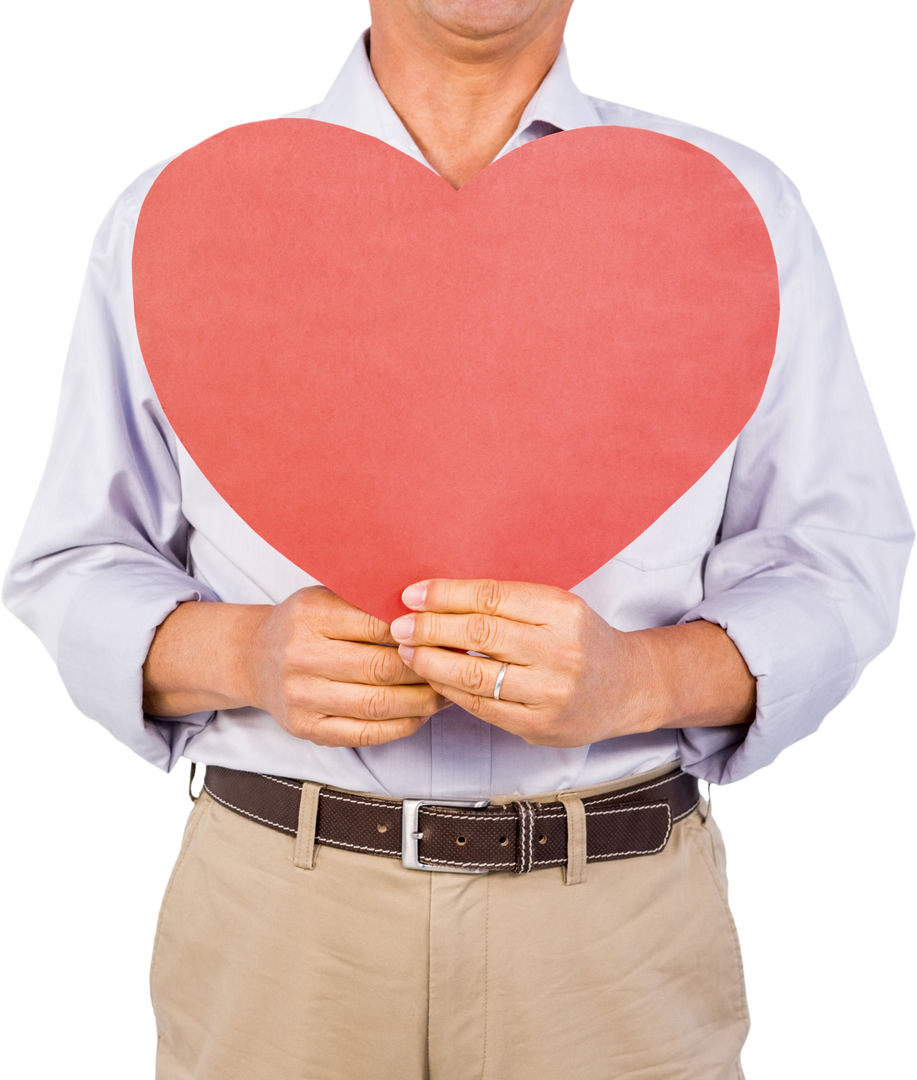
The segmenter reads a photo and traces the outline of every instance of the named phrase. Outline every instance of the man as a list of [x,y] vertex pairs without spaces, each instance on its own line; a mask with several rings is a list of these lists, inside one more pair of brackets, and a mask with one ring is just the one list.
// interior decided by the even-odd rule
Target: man
[[[200,757],[211,764],[317,781],[350,790],[398,796],[527,796],[565,790],[573,792],[658,772],[695,752],[693,765],[701,776],[717,780],[739,778],[771,763],[771,760],[821,722],[816,713],[824,715],[843,697],[849,685],[855,685],[857,669],[888,645],[894,620],[861,645],[850,673],[844,663],[836,664],[836,643],[809,657],[809,672],[831,671],[822,698],[818,686],[805,688],[812,700],[781,712],[779,692],[776,700],[767,698],[768,688],[783,678],[763,667],[755,656],[759,721],[742,743],[743,732],[735,727],[747,723],[754,703],[750,670],[718,622],[738,623],[737,637],[741,635],[743,611],[761,612],[771,597],[784,591],[779,603],[773,606],[774,621],[767,633],[745,648],[771,640],[784,619],[803,620],[810,605],[815,608],[812,637],[832,640],[832,619],[837,616],[820,608],[819,590],[794,608],[781,582],[763,572],[744,576],[768,582],[768,590],[718,616],[713,603],[698,613],[699,605],[683,604],[677,618],[690,617],[678,629],[648,634],[640,633],[638,620],[630,636],[612,631],[609,622],[594,608],[537,586],[503,586],[495,591],[488,642],[462,636],[467,623],[458,626],[456,637],[436,630],[447,622],[428,618],[430,612],[475,612],[490,604],[490,593],[435,581],[424,597],[407,595],[406,602],[420,612],[412,634],[399,633],[404,669],[391,670],[393,650],[387,656],[390,669],[384,675],[394,688],[387,702],[388,714],[367,724],[361,712],[365,695],[351,689],[363,683],[363,657],[383,655],[363,645],[355,648],[337,643],[381,639],[381,627],[369,625],[327,593],[312,592],[272,606],[254,605],[238,580],[222,582],[210,591],[184,581],[172,587],[167,610],[161,611],[149,628],[160,626],[147,657],[149,638],[139,659],[145,659],[147,714],[185,717],[184,726],[172,721],[147,722],[152,741],[145,749],[150,758],[156,757],[152,744],[163,738],[174,739],[179,731],[196,731],[220,709],[216,722],[205,727],[192,748],[175,745],[173,753]],[[378,874],[388,881],[394,868],[398,880],[392,883],[399,900],[386,926],[378,926],[374,941],[379,944],[379,934],[404,933],[396,916],[404,906],[408,913],[408,926],[419,918],[420,908],[409,909],[421,893],[446,905],[437,909],[438,918],[455,922],[451,944],[435,939],[436,926],[424,928],[413,944],[417,949],[430,949],[430,1002],[420,1001],[427,992],[411,969],[397,971],[397,957],[390,956],[381,968],[404,979],[405,997],[375,1015],[366,1005],[375,1002],[378,1010],[382,995],[391,992],[369,981],[368,999],[360,1003],[361,1024],[372,1027],[373,1039],[353,1050],[356,1064],[341,1067],[340,1076],[368,1075],[368,1058],[361,1056],[371,1046],[380,1054],[378,1036],[388,1036],[390,1013],[401,1017],[400,1034],[389,1040],[389,1056],[375,1057],[374,1075],[411,1075],[407,1062],[422,1069],[417,1009],[426,1017],[430,1005],[429,1053],[433,1075],[479,1075],[484,1067],[495,1069],[494,1075],[511,1076],[514,1061],[521,1075],[534,1076],[539,1063],[554,1073],[559,1069],[571,1075],[618,1076],[636,1068],[657,1069],[656,1075],[672,1076],[675,1062],[691,1076],[737,1076],[745,1027],[736,1012],[737,985],[734,983],[736,968],[725,974],[719,969],[711,980],[729,993],[719,1003],[726,1012],[705,1017],[715,1036],[704,1034],[703,1047],[698,1042],[701,1031],[697,1023],[667,1028],[650,1006],[654,998],[656,1011],[662,1003],[660,986],[648,991],[642,968],[628,985],[594,984],[578,999],[580,974],[587,968],[581,946],[554,927],[564,946],[558,959],[562,967],[527,968],[522,952],[532,948],[530,942],[515,942],[511,952],[500,957],[506,968],[526,971],[531,985],[514,986],[514,995],[529,993],[545,980],[554,987],[558,978],[573,978],[571,987],[556,998],[543,998],[548,1015],[530,1012],[538,996],[520,1001],[523,1013],[502,1011],[506,1003],[489,1002],[471,991],[483,985],[499,993],[502,968],[496,973],[476,969],[484,961],[475,953],[475,929],[488,928],[481,922],[480,879],[430,875],[404,870],[396,862],[329,849],[323,850],[311,873],[305,866],[291,867],[292,880],[308,876],[310,889],[324,888],[312,883],[333,866],[343,875],[361,875],[347,880],[355,890],[380,888]],[[593,104],[586,110],[583,106],[590,103],[566,84],[563,66],[553,65],[568,13],[560,4],[497,5],[486,14],[499,22],[483,26],[476,22],[469,33],[469,19],[473,17],[460,9],[440,8],[437,5],[390,4],[374,9],[372,70],[358,49],[341,70],[342,82],[356,99],[365,91],[376,108],[383,110],[382,128],[393,145],[420,160],[419,149],[428,162],[458,188],[504,149],[513,149],[512,136],[520,142],[549,130],[623,122],[619,117],[611,119]],[[494,901],[494,918],[505,917],[517,910],[532,918],[548,918],[537,930],[550,930],[552,912],[564,921],[585,916],[585,939],[597,955],[602,955],[593,935],[600,925],[594,909],[591,915],[569,904],[582,905],[584,893],[595,894],[600,908],[613,906],[611,898],[622,894],[622,880],[632,880],[635,894],[646,905],[655,895],[651,878],[688,842],[682,839],[689,826],[697,837],[704,835],[704,823],[689,817],[676,825],[670,842],[658,856],[590,865],[577,889],[558,888],[559,877],[552,868],[514,878],[495,873],[487,883]],[[200,1014],[190,1015],[182,1002],[179,1009],[174,986],[163,995],[165,1012],[159,1018],[169,1037],[162,1044],[161,1068],[210,1068],[213,1075],[229,1076],[233,1067],[239,1076],[280,1075],[281,1065],[267,1058],[272,1047],[283,1057],[289,1050],[278,1044],[277,1030],[271,1029],[270,1045],[259,1045],[256,1056],[248,1062],[239,1056],[257,1042],[257,1030],[244,1030],[242,1044],[227,1044],[234,1061],[209,1056],[217,1051],[206,1042],[187,1043],[187,1027],[201,1027]],[[259,746],[281,738],[281,727],[308,745],[350,746],[368,741],[393,747],[412,745],[407,741],[422,730],[419,720],[409,717],[435,714],[426,732],[434,732],[416,759],[412,755],[401,761],[390,757],[339,753],[340,772],[327,776],[321,764],[322,754],[309,759],[309,769],[291,770],[288,743],[285,739],[282,755],[258,758],[250,742],[241,746],[232,740],[253,731]],[[875,500],[863,513],[872,533],[893,541],[903,552],[898,556],[899,579],[909,557],[907,523],[895,475],[880,466],[876,450],[882,443],[874,418],[868,418],[862,402],[850,406],[863,421]],[[83,603],[83,596],[74,607],[80,630],[69,637],[64,648],[70,651],[59,662],[58,670],[68,671],[74,697],[80,703],[78,668],[82,664],[98,664],[97,653],[111,657],[111,630],[106,630],[108,644],[98,642],[97,611],[119,612],[126,578],[121,579],[111,597],[103,574],[88,582],[93,603]],[[160,571],[150,569],[168,557],[165,550],[152,557],[142,550],[134,565],[131,589],[132,619],[138,604],[144,603],[145,580],[152,606],[163,604],[163,591],[154,580]],[[322,700],[300,692],[294,698],[281,696],[284,674],[279,670],[278,656],[289,653],[288,640],[294,640],[294,664],[313,681],[317,675],[324,683]],[[464,87],[468,80],[448,69],[489,71],[480,94],[455,95],[469,108],[463,113],[441,88],[452,82]],[[320,986],[320,998],[331,996],[341,1017],[340,1036],[353,1027],[355,1016],[347,1011],[345,998],[356,993],[352,981]],[[332,112],[313,109],[310,116],[359,129],[361,116],[346,116],[346,109],[331,89],[322,103]],[[219,572],[202,547],[207,530],[206,518],[200,523],[197,547],[192,540],[192,562],[199,578],[213,583]],[[454,654],[436,650],[435,646],[472,647],[486,645],[498,661],[453,660]],[[33,587],[42,553],[47,563],[50,551],[38,552],[34,543],[29,558],[19,557],[18,567],[31,560],[36,569],[19,571],[19,581],[27,581],[19,596]],[[282,837],[244,820],[242,835],[255,844],[270,847]],[[677,926],[687,935],[710,901],[711,894],[690,904]],[[691,727],[694,731],[679,741],[640,740],[639,733]],[[446,715],[439,714],[444,703],[435,693],[439,692],[491,723],[493,731],[452,707]],[[746,458],[735,469],[754,474],[748,459],[753,447],[760,454],[760,437],[753,429],[743,435]],[[707,560],[706,594],[741,594],[741,584],[726,589],[713,583],[713,554]],[[239,1013],[208,1016],[207,1026],[225,1036],[226,1023],[235,1027]],[[675,985],[699,958],[680,951],[672,962],[681,973],[671,979]],[[190,605],[175,608],[175,614],[162,621],[175,604],[195,597],[237,601],[223,605]],[[498,1016],[510,1027],[497,1039],[491,1026],[489,1043],[477,1028]],[[191,516],[188,463],[183,461],[181,514]],[[552,626],[551,648],[517,627]],[[697,728],[732,728],[728,739],[704,745],[705,734]],[[311,998],[305,1012],[312,1024],[334,1025]],[[264,590],[265,598],[280,602],[285,594],[275,592],[287,571],[277,562],[277,580]],[[482,694],[460,685],[463,671],[480,672]],[[339,910],[340,883],[324,898],[319,910]],[[340,1062],[341,1044],[327,1028],[321,1042]],[[753,746],[746,746],[746,764],[741,766],[741,745],[764,741],[763,759],[755,760]],[[771,735],[765,722],[769,709],[787,729]],[[569,1005],[576,1000],[576,1010],[593,1034],[584,1038]],[[537,758],[526,746],[558,747],[556,753]],[[288,629],[297,613],[309,607],[309,617],[302,619],[298,634]],[[488,741],[501,739],[504,730],[517,741],[482,747],[482,734]],[[251,993],[236,970],[231,980],[243,997]],[[593,1029],[601,1016],[612,1030],[596,1038]],[[274,554],[260,550],[254,564],[266,568]],[[77,592],[59,572],[55,579],[68,593],[69,601]],[[685,1009],[685,996],[667,1001],[669,1012]],[[580,747],[602,743],[597,753],[570,755]],[[125,676],[136,678],[139,666],[121,662]],[[381,783],[374,783],[373,770],[394,769]],[[631,109],[628,123],[644,126],[649,122]],[[504,705],[528,705],[528,714],[511,714]],[[633,688],[660,687],[649,701]],[[58,542],[58,552],[84,542],[80,538]],[[569,669],[563,669],[561,653],[576,652]],[[859,560],[860,572],[877,560],[874,553]],[[314,974],[323,961],[310,956],[306,969]],[[662,925],[672,934],[672,910],[666,910]],[[508,908],[500,897],[511,895],[504,890],[505,881],[513,891],[513,902]],[[786,369],[792,372],[800,357],[786,354]],[[280,1030],[296,1027],[295,1015],[286,1016]],[[211,983],[204,992],[205,1003],[217,1000]],[[219,819],[227,829],[237,825],[230,813]],[[430,58],[446,56],[446,75]],[[661,1055],[657,1049],[660,1038],[674,1039]],[[269,717],[251,713],[257,706],[278,721],[272,728]],[[433,782],[418,780],[424,762]],[[377,96],[380,87],[394,111],[385,113],[385,101]],[[662,570],[677,563],[670,550],[668,562],[657,563]],[[217,811],[208,803],[207,821],[217,820]],[[156,971],[153,972],[153,1008],[157,1009]],[[364,940],[362,957],[366,967],[372,967]],[[650,1008],[649,1017],[635,1016],[631,1010]],[[711,942],[711,949],[722,949],[722,934]],[[170,571],[177,582],[180,573],[176,558]],[[563,1016],[561,1027],[549,1023],[549,1016]],[[701,918],[698,932],[708,934],[711,928]],[[188,961],[173,940],[174,957]],[[19,599],[21,618],[28,624],[24,601]],[[494,942],[510,931],[504,921]],[[235,558],[239,549],[219,538]],[[704,1057],[711,1045],[717,1045],[715,1058]],[[793,294],[783,296],[784,309],[793,303]],[[145,738],[133,733],[137,752]],[[755,528],[738,528],[736,540]],[[315,635],[315,626],[327,626],[327,634]],[[512,643],[498,639],[499,634],[516,636]],[[526,1032],[520,1048],[511,1039]],[[726,140],[712,141],[723,154]],[[96,521],[96,545],[104,528]],[[633,670],[633,686],[621,676]],[[537,730],[529,722],[531,714],[538,714]],[[453,767],[449,754],[464,756]],[[600,760],[603,773],[589,774]],[[120,722],[113,712],[110,726],[114,730]],[[498,678],[502,699],[494,701]],[[270,973],[259,972],[260,988]],[[879,530],[874,523],[879,516],[886,522]],[[810,470],[815,467],[799,461],[799,469]],[[861,595],[852,604],[865,609]],[[653,570],[646,558],[640,570]],[[184,1067],[177,1046],[185,1048]],[[540,85],[542,101],[532,97]],[[702,133],[691,131],[691,138],[702,139]],[[843,483],[855,484],[848,472]],[[808,565],[808,557],[799,556],[799,562]],[[643,675],[647,663],[654,672]],[[442,743],[438,756],[434,739]],[[539,1028],[545,1041],[536,1041]],[[49,643],[57,634],[45,633]],[[16,610],[12,589],[10,607]],[[297,1043],[296,1053],[307,1052]],[[32,513],[41,514],[41,502]],[[392,630],[410,630],[409,624]],[[210,738],[210,753],[203,753]],[[214,503],[210,513],[220,514]],[[742,161],[732,161],[741,171]],[[792,630],[785,632],[796,643]],[[838,345],[839,353],[850,346]],[[821,562],[816,573],[825,572]]]

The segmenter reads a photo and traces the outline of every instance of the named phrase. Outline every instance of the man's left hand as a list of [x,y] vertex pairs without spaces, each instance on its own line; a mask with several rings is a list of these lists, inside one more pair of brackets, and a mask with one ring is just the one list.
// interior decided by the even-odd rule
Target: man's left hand
[[[575,746],[646,729],[651,713],[643,652],[632,636],[615,630],[574,594],[549,586],[488,580],[466,581],[435,579],[409,587],[403,597],[405,604],[418,612],[393,621],[392,630],[404,662],[441,694],[468,711],[537,745]],[[508,664],[497,701],[493,694],[503,664]],[[467,650],[485,654],[487,658],[467,654]]]
[[[443,696],[482,719],[519,736],[533,744],[570,747],[662,727],[722,725],[749,721],[754,713],[755,683],[736,648],[720,627],[704,622],[632,632],[616,631],[576,595],[554,587],[516,582],[435,579],[410,586],[403,595],[404,604],[416,612],[395,620],[391,626],[403,661]],[[498,701],[493,694],[504,663],[506,667]]]

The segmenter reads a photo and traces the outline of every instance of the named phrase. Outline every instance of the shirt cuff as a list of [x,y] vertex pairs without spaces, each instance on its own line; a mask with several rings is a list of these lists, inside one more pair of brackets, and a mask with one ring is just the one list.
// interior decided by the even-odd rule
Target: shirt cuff
[[736,645],[757,682],[757,711],[753,724],[716,728],[686,728],[677,733],[683,769],[699,778],[720,784],[736,781],[771,763],[783,749],[816,730],[827,713],[839,704],[859,676],[855,649],[847,628],[831,600],[801,580],[788,577],[762,575],[705,600],[679,620],[684,623],[701,619],[721,626]]
[[145,759],[165,770],[170,770],[179,759],[188,741],[205,727],[215,714],[211,712],[166,719],[146,716],[142,709],[142,668],[156,629],[179,604],[186,601],[218,601],[216,594],[177,569],[133,564],[110,567],[90,577],[75,593],[60,631],[58,669],[76,708],[108,729],[113,735]]

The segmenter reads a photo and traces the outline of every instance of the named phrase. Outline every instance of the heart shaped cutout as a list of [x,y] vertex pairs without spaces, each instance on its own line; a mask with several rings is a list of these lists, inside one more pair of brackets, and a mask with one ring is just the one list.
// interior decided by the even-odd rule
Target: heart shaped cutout
[[233,127],[177,157],[161,172],[142,205],[132,251],[135,316],[141,351],[165,414],[193,460],[225,500],[271,545],[348,601],[389,621],[404,610],[399,593],[411,582],[435,576],[537,581],[570,589],[627,546],[701,477],[737,436],[759,403],[774,354],[779,308],[776,266],[767,229],[749,193],[719,160],[689,143],[642,129],[599,127],[562,132],[528,144],[490,165],[459,191],[410,157],[369,136],[318,121],[287,119]]

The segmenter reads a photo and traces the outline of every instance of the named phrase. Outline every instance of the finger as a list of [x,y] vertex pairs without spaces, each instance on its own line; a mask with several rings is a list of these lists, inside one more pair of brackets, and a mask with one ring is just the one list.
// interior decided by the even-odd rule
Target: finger
[[408,587],[401,596],[405,605],[414,610],[461,614],[478,612],[519,622],[541,625],[551,621],[551,615],[569,599],[569,593],[556,587],[529,583],[500,581],[488,579],[468,580],[442,579],[430,579]]
[[308,714],[304,717],[293,717],[288,728],[295,736],[322,746],[341,747],[361,747],[379,745],[414,735],[427,721],[429,717],[411,717],[377,721],[357,720],[348,717]]
[[433,715],[449,706],[443,697],[426,684],[407,686],[374,686],[310,678],[303,683],[292,704],[312,712],[361,720],[375,721]]
[[321,649],[308,668],[310,674],[335,682],[375,685],[398,685],[419,684],[425,681],[422,677],[405,664],[397,649],[387,645],[372,645],[347,641],[335,641]]
[[498,700],[493,698],[474,694],[458,688],[453,688],[437,683],[434,688],[464,710],[494,726],[499,727],[511,733],[527,738],[532,734],[536,712],[529,704],[510,701]]
[[303,590],[298,597],[299,606],[298,613],[312,631],[330,639],[372,643],[377,644],[394,643],[388,624],[351,604],[324,587],[318,586]]
[[394,621],[391,628],[393,635],[400,645],[416,646],[427,645],[473,651],[501,661],[526,664],[535,659],[538,652],[538,636],[544,632],[533,626],[479,613],[456,615],[431,611],[403,616]]
[[[498,661],[440,649],[421,647],[414,650],[410,662],[415,671],[427,681],[446,687],[442,692],[446,698],[455,701],[455,692],[459,691],[495,700],[494,695],[496,684],[504,665]],[[500,687],[500,701],[524,702],[533,703],[536,699],[536,688],[529,669],[511,663],[506,668]]]

